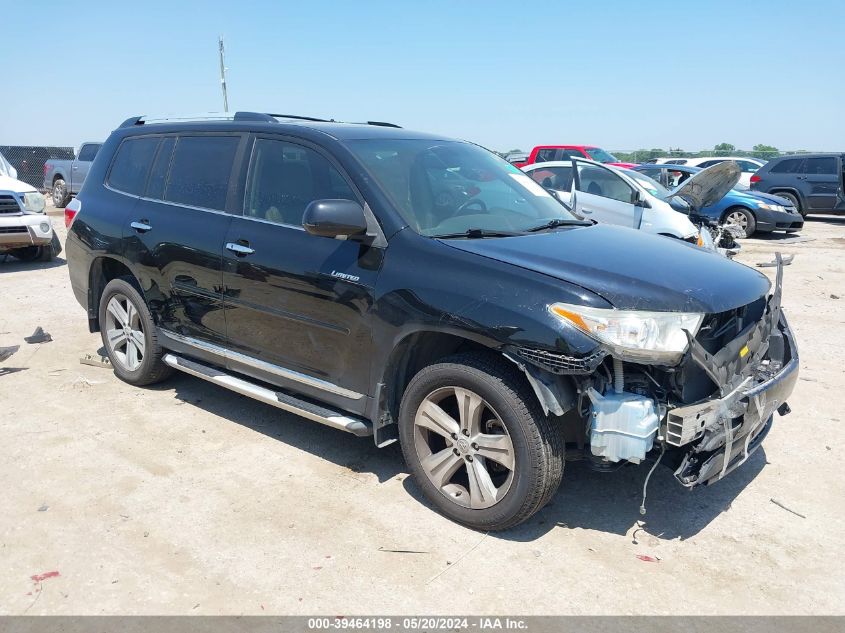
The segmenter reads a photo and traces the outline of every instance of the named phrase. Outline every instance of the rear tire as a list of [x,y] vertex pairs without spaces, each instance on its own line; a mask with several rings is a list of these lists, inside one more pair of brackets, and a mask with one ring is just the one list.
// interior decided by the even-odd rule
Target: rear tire
[[517,367],[493,355],[472,353],[453,356],[421,370],[411,381],[402,399],[399,420],[400,441],[404,457],[415,481],[430,502],[445,516],[471,528],[487,531],[504,530],[522,523],[543,507],[553,496],[560,484],[564,465],[564,444],[561,426],[544,415],[534,394]]
[[735,224],[742,228],[745,234],[744,237],[749,238],[756,232],[756,220],[752,212],[743,207],[733,207],[726,211],[723,219],[725,223]]
[[64,208],[70,200],[70,195],[65,180],[58,178],[53,182],[52,197],[55,208]]
[[175,371],[161,360],[165,351],[159,344],[154,323],[151,315],[142,296],[136,288],[131,278],[119,278],[111,281],[106,285],[101,296],[99,310],[99,320],[102,340],[115,374],[122,380],[132,385],[141,386],[157,383],[169,377]]
[[794,194],[786,192],[780,192],[780,191],[772,194],[780,197],[790,201],[795,208],[803,216],[801,217],[806,217],[806,213],[802,208],[799,199]]

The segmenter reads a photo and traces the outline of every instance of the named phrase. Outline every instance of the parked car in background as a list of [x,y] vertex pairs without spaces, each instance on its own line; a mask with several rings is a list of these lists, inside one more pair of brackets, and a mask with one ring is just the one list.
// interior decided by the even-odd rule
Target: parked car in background
[[520,152],[518,153],[510,153],[504,156],[505,160],[512,164],[517,165],[522,164],[526,164],[529,158],[529,154],[524,152]]
[[[763,193],[732,189],[716,203],[701,209],[699,213],[719,222],[738,225],[748,238],[756,232],[770,232],[774,231],[797,232],[803,227],[804,219],[790,201],[781,197]],[[671,190],[679,186],[695,174],[701,171],[700,167],[664,163],[635,166],[634,171],[647,175]]]
[[78,155],[72,159],[50,159],[45,162],[44,167],[43,187],[45,191],[51,192],[53,203],[58,208],[65,207],[71,198],[79,192],[91,165],[102,144],[89,142],[82,145]]
[[634,167],[634,163],[621,162],[614,156],[608,152],[596,146],[578,145],[545,145],[535,147],[530,153],[526,162],[514,162],[516,166],[521,168],[527,165],[544,162],[561,161],[571,158],[584,158],[595,162],[623,168]]
[[767,161],[761,159],[746,157],[721,157],[710,156],[706,157],[665,157],[650,159],[642,164],[673,164],[704,168],[730,160],[736,162],[739,166],[742,172],[738,189],[746,189],[750,187],[750,180],[752,175],[761,167],[766,164]]
[[[558,198],[572,208],[577,215],[603,223],[613,224],[641,230],[650,233],[672,237],[700,245],[701,232],[689,217],[690,206],[683,198],[685,191],[673,192],[641,173],[576,158],[566,161],[558,161],[529,165],[522,168],[533,180],[545,188],[555,191]],[[710,183],[714,187],[722,187],[722,183]]]
[[[689,488],[715,482],[746,462],[768,434],[776,409],[784,415],[799,372],[798,352],[781,306],[781,267],[774,286],[758,271],[675,240],[579,220],[527,175],[478,145],[386,126],[291,119],[240,111],[223,121],[156,122],[133,116],[111,134],[68,212],[74,212],[67,239],[69,279],[90,331],[99,331],[116,376],[132,385],[160,382],[177,370],[314,421],[373,440],[378,447],[399,441],[410,472],[429,503],[451,519],[483,531],[507,529],[528,519],[552,499],[561,481],[565,458],[580,455],[609,471],[615,465],[655,460],[671,467],[679,484]],[[455,209],[435,205],[436,183],[449,179],[445,171],[471,182],[479,190]],[[304,476],[293,485],[310,485]]]
[[0,254],[10,254],[24,261],[41,260],[50,262],[61,250],[61,244],[53,230],[50,218],[45,213],[45,197],[29,184],[16,179],[16,170],[0,153]]
[[813,213],[834,214],[845,214],[845,154],[835,153],[814,154],[788,155],[773,159],[751,177],[751,188],[756,191],[771,193],[789,200],[803,216]]

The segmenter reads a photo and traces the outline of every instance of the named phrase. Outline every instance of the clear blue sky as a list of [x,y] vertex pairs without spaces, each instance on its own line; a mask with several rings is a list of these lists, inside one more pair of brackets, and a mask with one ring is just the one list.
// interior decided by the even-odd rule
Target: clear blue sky
[[549,142],[592,143],[614,150],[673,146],[693,151],[727,141],[743,149],[762,142],[784,149],[845,150],[845,1],[594,1],[383,1],[145,2],[5,1],[3,11],[3,98],[0,102],[0,144],[78,145],[81,140],[102,139],[127,116],[149,113],[222,111],[216,39],[222,33],[226,42],[230,109],[285,112],[349,120],[375,119],[467,139],[499,151]]

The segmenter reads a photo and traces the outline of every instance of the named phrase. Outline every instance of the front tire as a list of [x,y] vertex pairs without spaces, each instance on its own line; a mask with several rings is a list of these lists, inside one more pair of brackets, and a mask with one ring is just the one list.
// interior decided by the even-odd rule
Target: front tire
[[65,180],[58,178],[53,182],[52,197],[55,208],[64,208],[70,200],[70,195]]
[[806,217],[806,213],[801,207],[800,200],[794,194],[786,192],[781,192],[779,191],[772,194],[785,199],[789,201],[802,216],[802,217]]
[[414,479],[429,501],[448,518],[472,528],[485,531],[504,530],[522,523],[543,507],[559,488],[564,464],[564,446],[561,428],[544,415],[534,394],[517,367],[496,356],[483,354],[465,354],[454,356],[420,371],[411,381],[402,399],[399,420],[400,441],[404,457]]
[[734,224],[740,227],[744,232],[744,237],[749,238],[756,232],[756,220],[752,212],[743,207],[735,207],[730,209],[725,213],[724,222],[728,224]]
[[109,281],[102,294],[99,309],[99,320],[102,340],[115,373],[120,379],[132,385],[141,386],[157,383],[167,378],[173,373],[173,369],[162,361],[162,357],[165,352],[159,344],[151,315],[143,298],[129,279],[122,278]]

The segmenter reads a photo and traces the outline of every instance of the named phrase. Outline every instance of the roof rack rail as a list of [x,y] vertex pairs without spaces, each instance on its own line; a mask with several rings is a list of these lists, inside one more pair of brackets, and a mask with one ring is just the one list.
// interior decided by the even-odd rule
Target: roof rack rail
[[[241,121],[278,122],[278,119],[288,119],[315,122],[323,122],[330,123],[337,122],[333,119],[324,119],[310,116],[283,114],[276,114],[242,111],[232,113],[206,113],[187,115],[174,115],[154,116],[146,115],[131,117],[125,120],[119,127],[123,128],[146,124],[167,122],[206,121],[226,120],[231,121]],[[396,128],[402,127],[392,123],[379,121],[365,121],[366,125]]]
[[308,121],[317,122],[336,122],[332,119],[325,119],[308,116],[297,115],[281,114],[268,114],[267,116],[278,118],[291,119]]
[[120,126],[121,128],[154,123],[186,121],[215,121],[219,120],[240,121],[255,121],[276,122],[276,119],[271,115],[253,112],[239,112],[232,113],[208,113],[177,115],[163,115],[157,116],[146,115],[131,117],[125,121]]

